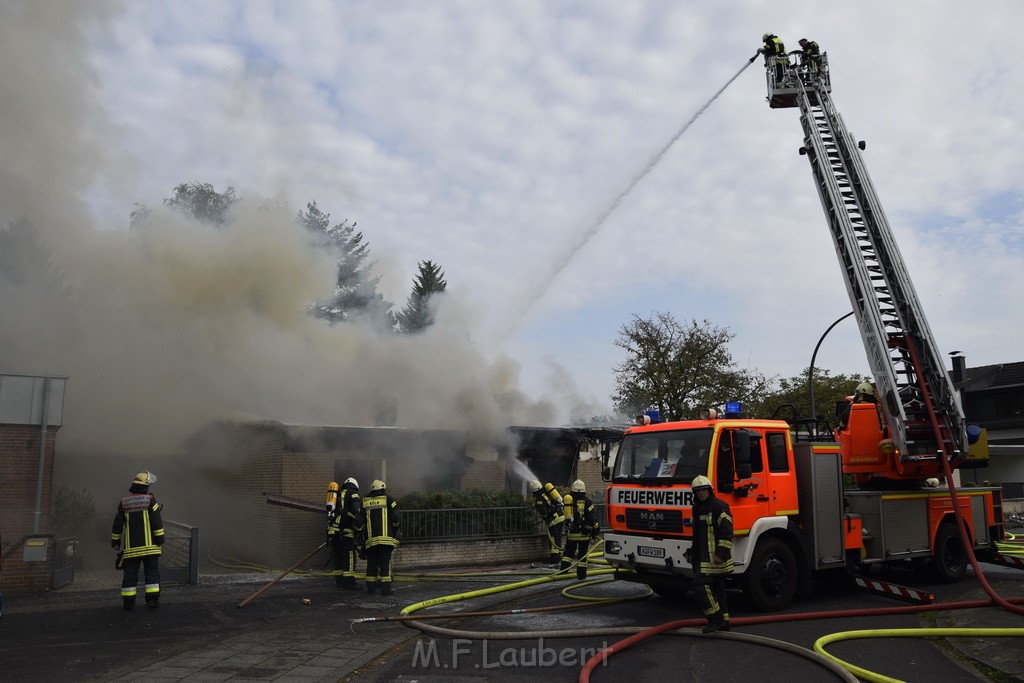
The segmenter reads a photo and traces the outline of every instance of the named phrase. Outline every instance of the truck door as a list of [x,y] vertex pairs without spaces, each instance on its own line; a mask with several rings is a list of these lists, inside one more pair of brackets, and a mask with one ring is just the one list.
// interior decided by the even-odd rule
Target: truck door
[[761,479],[760,472],[764,470],[763,439],[759,432],[748,429],[725,429],[719,435],[714,466],[716,494],[730,505],[735,533],[744,536],[757,518],[765,515],[766,502],[762,500],[763,484],[754,489],[752,485]]

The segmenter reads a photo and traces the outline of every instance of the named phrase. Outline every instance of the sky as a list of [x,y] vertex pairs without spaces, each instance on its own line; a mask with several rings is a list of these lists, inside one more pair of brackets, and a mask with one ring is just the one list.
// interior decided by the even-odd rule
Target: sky
[[[3,285],[0,371],[68,375],[65,441],[86,448],[138,449],[140,443],[171,443],[207,418],[239,413],[303,424],[360,424],[378,404],[398,397],[399,424],[416,427],[519,424],[554,425],[612,412],[618,332],[633,317],[668,311],[680,321],[706,320],[735,334],[729,348],[738,367],[782,378],[801,373],[825,329],[851,308],[806,159],[797,109],[769,109],[760,59],[746,67],[765,31],[777,33],[793,51],[800,37],[815,39],[829,56],[835,103],[851,132],[866,143],[865,160],[941,351],[963,351],[969,367],[1019,360],[1024,319],[1024,209],[1019,121],[1024,107],[1024,62],[1013,52],[1024,6],[1015,1],[902,3],[591,1],[174,1],[97,2],[2,0],[0,21],[0,230],[22,219],[45,250],[45,265]],[[331,288],[332,263],[309,252],[286,220],[314,200],[335,221],[355,221],[368,243],[384,295],[403,306],[421,260],[441,265],[449,285],[434,330],[418,339],[386,339],[358,326],[331,329],[301,313],[304,305]],[[245,197],[228,229],[211,232],[158,209],[181,182],[203,182]],[[869,373],[856,324],[840,322],[821,345],[815,365],[839,373]],[[151,232],[130,233],[129,214],[140,203],[157,211]]]

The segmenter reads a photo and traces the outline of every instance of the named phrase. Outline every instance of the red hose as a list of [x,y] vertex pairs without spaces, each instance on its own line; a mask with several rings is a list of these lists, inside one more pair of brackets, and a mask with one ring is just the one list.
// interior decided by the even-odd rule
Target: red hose
[[[784,615],[771,615],[737,618],[730,621],[733,626],[739,626],[821,619],[889,615],[987,607],[1002,603],[995,600],[975,600],[923,605],[816,612],[809,612]],[[579,683],[589,683],[591,674],[595,668],[611,657],[650,637],[680,628],[705,625],[706,620],[702,618],[671,621],[640,632],[600,650],[583,665],[578,678]],[[1014,610],[1021,610],[1015,605],[1024,605],[1024,598],[1012,598],[1008,600],[999,598]]]

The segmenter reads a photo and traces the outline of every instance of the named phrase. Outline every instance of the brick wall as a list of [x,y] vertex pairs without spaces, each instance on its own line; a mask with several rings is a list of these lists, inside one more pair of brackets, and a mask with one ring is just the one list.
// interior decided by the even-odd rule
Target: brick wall
[[[393,558],[393,572],[407,572],[414,569],[425,569],[443,567],[457,570],[462,567],[477,567],[501,565],[520,562],[547,561],[547,536],[529,536],[480,540],[414,541],[403,542],[397,549]],[[366,569],[361,561],[356,570]]]
[[[0,592],[12,594],[48,591],[52,585],[54,544],[52,535],[33,535],[26,539],[20,536],[8,547],[0,569]],[[41,543],[45,545],[45,559],[41,560],[25,561],[23,557],[25,541],[29,543]],[[4,544],[8,543],[5,535]]]
[[[0,539],[4,556],[0,576],[0,591],[10,592],[47,590],[50,586],[52,570],[52,542],[48,543],[46,561],[22,562],[22,544],[25,537],[32,534],[35,523],[36,488],[39,465],[40,426],[0,424]],[[47,430],[44,457],[38,533],[43,534],[50,532],[50,516],[55,438],[59,427],[52,427]]]
[[499,461],[475,460],[468,465],[462,477],[461,484],[462,491],[472,488],[499,491],[505,490],[507,465]]
[[577,477],[585,482],[588,495],[593,502],[598,503],[603,503],[605,498],[605,490],[609,483],[603,481],[601,477],[601,460],[593,457],[592,459],[580,460],[577,465]]

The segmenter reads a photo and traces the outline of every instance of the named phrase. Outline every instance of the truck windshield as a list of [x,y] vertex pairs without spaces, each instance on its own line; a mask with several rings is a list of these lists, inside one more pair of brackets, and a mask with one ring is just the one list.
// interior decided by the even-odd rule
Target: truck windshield
[[708,459],[713,432],[712,428],[687,430],[652,432],[625,435],[618,451],[612,480],[653,480],[659,483],[680,482],[689,482],[697,475],[707,473]]

